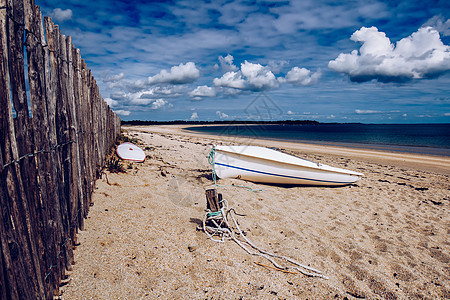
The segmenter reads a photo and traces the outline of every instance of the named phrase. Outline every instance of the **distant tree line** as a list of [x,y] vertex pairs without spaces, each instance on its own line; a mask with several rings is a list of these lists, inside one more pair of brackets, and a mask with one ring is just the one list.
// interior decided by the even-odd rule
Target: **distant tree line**
[[151,121],[138,120],[126,121],[122,120],[122,125],[132,125],[139,126],[152,125],[220,125],[241,124],[250,125],[255,124],[259,125],[264,124],[290,125],[317,125],[321,124],[317,121],[309,120],[289,120],[267,121],[248,121],[236,120],[198,121],[175,120],[171,121]]

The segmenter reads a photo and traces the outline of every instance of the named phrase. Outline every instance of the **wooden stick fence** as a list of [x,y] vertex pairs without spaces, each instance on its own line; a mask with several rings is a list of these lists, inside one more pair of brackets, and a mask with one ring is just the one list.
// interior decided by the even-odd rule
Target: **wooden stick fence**
[[[106,154],[120,132],[120,120],[103,100],[93,76],[69,37],[65,37],[49,18],[44,18],[43,24],[40,10],[32,0],[0,0],[0,206],[0,299],[52,299],[58,291],[61,281],[74,262],[72,253],[78,229],[83,229],[83,221],[87,216],[95,181]],[[27,92],[25,65],[28,77],[29,98]],[[24,59],[26,48],[26,65]]]

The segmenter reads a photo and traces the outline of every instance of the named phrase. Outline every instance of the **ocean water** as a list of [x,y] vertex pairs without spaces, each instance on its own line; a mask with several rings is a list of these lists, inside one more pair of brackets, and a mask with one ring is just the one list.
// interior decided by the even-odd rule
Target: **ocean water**
[[304,142],[328,145],[337,145],[369,149],[390,150],[388,151],[417,153],[450,156],[450,124],[337,124],[295,125],[270,124],[268,125],[222,125],[191,127],[186,130],[218,135],[236,136],[252,138],[284,140],[294,142]]

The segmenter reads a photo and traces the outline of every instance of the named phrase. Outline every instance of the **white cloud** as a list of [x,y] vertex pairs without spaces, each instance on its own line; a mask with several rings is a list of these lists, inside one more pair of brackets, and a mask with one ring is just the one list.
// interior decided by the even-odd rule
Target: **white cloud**
[[216,111],[216,113],[220,119],[224,119],[229,117],[229,115],[220,111]]
[[103,80],[103,82],[106,82],[115,83],[121,80],[125,77],[125,75],[122,71],[120,74],[106,76]]
[[442,15],[438,15],[433,17],[424,24],[423,27],[430,26],[434,28],[438,31],[444,36],[450,36],[450,19],[445,20],[445,19]]
[[157,99],[153,101],[151,106],[150,108],[155,110],[158,109],[159,109],[165,106],[168,102],[162,99]]
[[[161,98],[156,98],[161,96],[152,89],[150,90],[146,90],[134,93],[130,93],[118,92],[111,95],[111,101],[115,101],[112,103],[118,103],[119,101],[125,103],[142,106],[146,106],[150,105],[150,109],[156,110],[161,108],[165,106],[168,102]],[[109,100],[104,99],[108,102]]]
[[[320,71],[313,73],[309,70],[305,68],[293,67],[286,75],[284,79],[286,81],[295,85],[300,85],[304,86],[313,84],[317,82],[321,75]],[[283,80],[281,79],[281,81],[285,81]]]
[[120,87],[124,88],[129,91],[134,92],[140,91],[145,89],[147,86],[147,81],[145,80],[137,80],[130,82],[126,82],[126,83],[122,85],[118,83],[123,83],[120,81],[117,83],[110,83],[109,87]]
[[181,86],[158,86],[156,87],[151,89],[152,93],[156,95],[162,95],[174,97],[176,96],[180,96],[183,92],[185,88]]
[[241,70],[242,74],[246,77],[248,83],[251,89],[258,90],[264,90],[268,89],[277,88],[279,84],[271,70],[267,67],[263,66],[259,64],[254,64],[247,61],[241,64]]
[[216,86],[225,87],[244,90],[254,90],[259,91],[278,87],[279,84],[275,76],[268,67],[263,66],[259,64],[254,64],[247,61],[241,64],[241,70],[236,72],[230,71],[226,73],[220,78],[215,78],[212,83]]
[[295,113],[290,110],[286,112],[288,113],[286,114],[290,115],[294,115]]
[[[233,94],[239,93],[239,90],[261,91],[278,88],[281,83],[289,82],[295,85],[308,85],[316,83],[318,79],[321,75],[320,71],[313,73],[309,69],[294,67],[288,72],[285,78],[275,76],[270,67],[246,61],[241,64],[240,70],[226,72],[222,77],[213,79],[214,86],[218,87],[233,88],[232,93]],[[277,68],[281,68],[286,62],[281,60],[277,66],[273,60],[272,63],[276,65]]]
[[383,113],[382,111],[370,110],[365,110],[355,109],[355,113],[358,114],[378,114]]
[[289,63],[287,60],[270,60],[268,65],[273,73],[276,74],[280,73],[283,67]]
[[55,20],[61,22],[68,20],[69,20],[72,18],[73,14],[71,9],[68,9],[64,10],[60,8],[55,8],[49,15]]
[[130,111],[124,110],[114,110],[115,113],[119,115],[125,116],[129,116],[131,113]]
[[140,93],[127,94],[127,96],[129,99],[130,103],[138,105],[147,105],[155,101],[154,99],[147,97],[143,96],[143,94],[142,92],[138,92]]
[[202,85],[204,86],[199,86],[189,93],[190,96],[193,97],[202,99],[199,97],[214,97],[216,96],[216,92],[215,88],[206,86],[207,85]]
[[219,56],[220,67],[221,67],[224,72],[235,71],[238,69],[236,65],[232,64],[234,59],[232,55],[229,54],[225,57]]
[[398,41],[395,46],[390,41],[383,32],[379,32],[376,27],[367,28],[363,27],[351,36],[351,39],[362,43],[360,51],[354,50],[349,54],[341,53],[336,59],[329,62],[328,67],[336,71],[347,74],[352,81],[361,82],[368,81],[374,79],[383,82],[394,82],[403,81],[411,79],[430,78],[436,77],[450,70],[450,47],[443,44],[440,38],[438,31],[430,27],[423,27],[411,35]]
[[159,74],[149,77],[148,78],[148,84],[168,83],[171,84],[180,84],[191,83],[200,77],[200,72],[197,68],[194,62],[188,62],[185,64],[181,64],[177,66],[173,66],[170,71],[164,70],[160,70]]
[[104,101],[111,107],[117,106],[119,103],[119,102],[110,98],[104,98]]
[[224,95],[231,96],[235,96],[243,92],[241,91],[243,90],[232,88],[223,88],[223,91]]
[[398,110],[383,111],[373,110],[367,110],[355,109],[355,113],[358,114],[390,114],[394,113],[396,114],[401,112]]
[[197,120],[199,118],[197,112],[193,112],[190,118],[190,120]]
[[215,78],[212,83],[216,86],[224,87],[228,87],[236,89],[244,89],[245,87],[245,81],[242,77],[241,71],[235,72],[229,71],[231,72],[227,72],[220,78]]
[[148,89],[139,88],[133,84],[132,86],[128,86],[128,89],[133,91],[137,90],[136,92],[132,92],[126,93],[122,91],[110,93],[110,98],[117,101],[126,102],[137,105],[147,105],[154,102],[157,99],[163,97],[165,98],[170,97],[177,97],[182,95],[185,89],[183,86],[164,86],[162,87],[158,86]]
[[444,116],[450,116],[450,113],[444,113]]

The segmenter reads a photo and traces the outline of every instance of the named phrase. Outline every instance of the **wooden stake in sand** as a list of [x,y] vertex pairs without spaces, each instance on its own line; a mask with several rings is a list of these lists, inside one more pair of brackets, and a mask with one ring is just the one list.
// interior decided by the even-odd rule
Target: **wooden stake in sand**
[[216,189],[208,189],[207,191],[206,189],[207,209],[210,210],[212,212],[216,212],[220,210],[223,206],[222,198],[222,194],[219,193],[218,194]]

